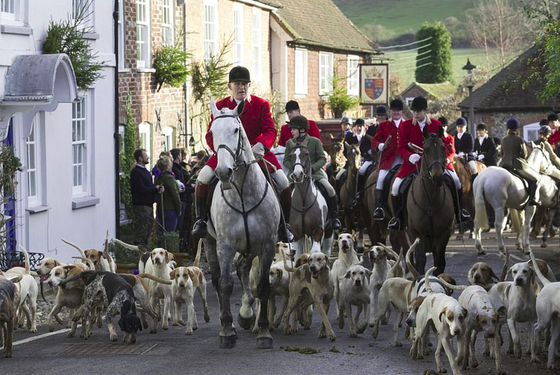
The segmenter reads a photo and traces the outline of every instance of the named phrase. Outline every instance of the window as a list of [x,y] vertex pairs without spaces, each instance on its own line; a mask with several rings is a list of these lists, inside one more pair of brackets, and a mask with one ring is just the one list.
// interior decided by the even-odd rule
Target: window
[[174,18],[173,5],[174,0],[162,0],[162,36],[163,40],[162,41],[164,45],[171,46],[174,44],[174,21],[173,23]]
[[261,22],[261,10],[258,8],[253,8],[253,24],[252,47],[252,53],[253,60],[252,73],[254,77],[253,81],[259,82],[261,81],[262,65],[262,50],[261,41],[262,37]]
[[143,123],[139,125],[139,144],[140,148],[144,149],[147,151],[147,155],[151,157],[151,125],[148,123]]
[[1,2],[1,15],[3,19],[10,20],[16,20],[16,13],[17,15],[16,7],[19,3],[19,1],[15,0],[0,0]]
[[27,0],[0,0],[0,17],[2,20],[2,24],[12,25],[17,26],[23,26],[23,24],[26,20],[25,16],[27,4]]
[[150,17],[149,0],[137,0],[137,21],[136,19],[137,27],[137,68],[149,68],[151,59],[150,42]]
[[26,169],[25,169],[27,184],[27,189],[28,207],[35,207],[43,204],[43,185],[44,169],[43,164],[44,160],[43,153],[44,148],[42,143],[44,138],[42,135],[44,113],[39,111],[33,120],[30,134],[26,141]]
[[174,149],[173,140],[173,128],[168,126],[167,126],[165,127],[164,127],[162,132],[163,134],[164,151],[170,151],[173,147]]
[[87,160],[86,149],[87,139],[86,132],[88,131],[87,126],[87,115],[86,96],[80,98],[78,102],[72,104],[72,167],[74,177],[72,187],[73,185],[73,194],[81,194],[87,191],[87,177],[86,173],[87,169]]
[[528,124],[523,126],[523,137],[526,142],[528,142],[535,141],[539,139],[538,130],[539,132],[540,127],[539,123],[531,123],[533,124]]
[[233,65],[242,65],[243,61],[243,40],[244,36],[243,29],[243,14],[244,8],[243,4],[238,3],[234,3],[233,14],[233,25],[234,29],[233,40],[233,54],[234,56],[233,61]]
[[119,52],[118,59],[119,69],[123,69],[126,67],[125,62],[125,58],[126,58],[124,45],[125,41],[124,26],[124,1],[119,1],[119,8],[118,31],[118,54]]
[[359,74],[358,70],[359,62],[359,56],[352,55],[348,55],[347,68],[347,94],[350,95],[355,95],[355,96],[359,95]]
[[84,21],[79,25],[85,29],[91,29],[93,32],[94,21],[93,23],[94,9],[94,0],[72,0],[72,18],[76,20],[79,16]]
[[204,0],[204,16],[203,25],[204,55],[205,59],[208,59],[218,54],[218,50],[217,39],[218,35],[217,24],[217,0]]
[[333,54],[329,53],[319,52],[319,95],[325,95],[332,90],[333,61]]
[[300,49],[296,48],[295,53],[295,78],[294,76],[295,84],[295,94],[306,95],[307,93],[307,49]]

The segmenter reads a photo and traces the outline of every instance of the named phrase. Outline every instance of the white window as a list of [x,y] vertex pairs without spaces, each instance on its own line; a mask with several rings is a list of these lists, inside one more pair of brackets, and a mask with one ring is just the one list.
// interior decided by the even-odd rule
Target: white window
[[73,173],[73,195],[86,195],[88,188],[88,179],[87,170],[88,166],[87,161],[87,135],[89,131],[88,126],[88,118],[87,114],[89,110],[86,96],[82,96],[78,101],[72,104],[72,131]]
[[137,68],[150,68],[151,54],[150,31],[150,17],[149,0],[137,0],[137,17],[136,21],[137,25]]
[[2,19],[11,20],[16,20],[16,15],[17,13],[16,8],[19,4],[19,1],[15,0],[0,0],[1,2],[1,13]]
[[233,40],[233,65],[242,65],[243,61],[243,37],[244,39],[243,26],[244,26],[243,19],[244,6],[240,3],[234,3],[233,14],[233,25],[234,29]]
[[526,142],[528,142],[535,141],[539,139],[538,130],[539,132],[540,127],[539,123],[531,123],[533,124],[528,124],[523,126],[523,137]]
[[348,55],[347,66],[347,95],[353,95],[357,96],[359,93],[359,74],[358,70],[359,62],[359,56],[353,55]]
[[218,54],[218,35],[217,12],[217,0],[204,0],[204,12],[203,29],[204,51],[204,56],[206,60]]
[[295,74],[294,78],[295,84],[295,94],[303,95],[307,95],[307,83],[308,79],[307,72],[307,50],[303,49],[295,48]]
[[26,11],[27,1],[25,0],[0,0],[0,16],[3,24],[8,24],[22,26],[26,19],[25,15]]
[[119,69],[123,69],[126,67],[125,62],[126,55],[124,46],[125,44],[125,36],[124,29],[125,25],[124,20],[124,1],[119,1],[119,9],[118,32],[118,54],[119,52],[118,59]]
[[33,120],[30,134],[26,141],[26,154],[25,169],[27,184],[27,196],[28,200],[27,207],[34,207],[44,204],[43,199],[44,196],[43,189],[44,184],[43,179],[45,175],[44,170],[43,142],[44,138],[42,135],[44,120],[44,113],[39,111]]
[[325,95],[331,91],[332,91],[333,61],[333,54],[331,53],[319,52],[319,95]]
[[164,151],[170,151],[173,147],[174,149],[173,140],[173,128],[168,126],[165,126],[162,131],[163,135]]
[[257,82],[261,82],[262,68],[262,39],[261,16],[261,10],[258,8],[253,8],[253,21],[252,50],[253,64],[252,68],[253,80]]
[[148,123],[141,123],[138,128],[139,130],[139,144],[140,148],[144,149],[147,151],[147,155],[151,157],[151,125]]
[[162,39],[163,44],[168,46],[172,46],[174,42],[174,14],[173,10],[174,6],[174,0],[162,0],[162,35],[163,41]]
[[72,0],[72,18],[76,20],[79,16],[82,20],[80,26],[86,29],[91,29],[93,32],[94,22],[94,0]]

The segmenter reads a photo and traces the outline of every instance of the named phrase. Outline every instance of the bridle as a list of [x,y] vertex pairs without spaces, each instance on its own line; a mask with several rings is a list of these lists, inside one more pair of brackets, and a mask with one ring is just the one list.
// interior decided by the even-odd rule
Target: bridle
[[[442,161],[438,160],[436,160],[427,166],[428,178],[429,176],[430,180],[435,184],[436,183],[435,178],[432,174],[432,168],[437,165],[441,166],[442,170],[445,171],[445,165]],[[423,150],[426,150],[428,141],[432,141],[437,138],[430,135],[423,143]],[[423,152],[423,156],[424,158],[424,154]]]
[[237,129],[237,146],[235,152],[226,144],[219,144],[217,151],[221,149],[225,149],[232,157],[234,161],[234,170],[238,169],[242,165],[247,163],[243,162],[238,162],[239,157],[244,150],[241,137],[241,122],[238,115],[220,115],[213,119],[214,122],[219,119],[228,118],[234,118],[236,121],[238,126]]
[[[304,180],[307,179],[311,180],[312,179],[310,171],[311,169],[311,161],[309,157],[304,164],[300,162],[295,162],[292,166],[290,173],[290,177],[291,175],[293,181],[293,171],[297,165],[301,166],[304,172]],[[301,144],[297,144],[292,150],[290,154],[290,158],[295,151],[299,149],[302,150],[307,150],[309,149],[305,146]]]

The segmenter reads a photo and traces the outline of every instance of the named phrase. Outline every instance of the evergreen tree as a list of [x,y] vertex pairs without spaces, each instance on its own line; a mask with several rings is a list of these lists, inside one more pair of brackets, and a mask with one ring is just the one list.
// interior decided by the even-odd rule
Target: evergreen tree
[[439,83],[451,80],[452,75],[451,64],[451,36],[445,25],[440,22],[435,22],[434,24],[424,23],[416,35],[418,41],[431,37],[432,38],[421,45],[426,47],[421,47],[417,56],[415,77],[416,81],[422,83]]

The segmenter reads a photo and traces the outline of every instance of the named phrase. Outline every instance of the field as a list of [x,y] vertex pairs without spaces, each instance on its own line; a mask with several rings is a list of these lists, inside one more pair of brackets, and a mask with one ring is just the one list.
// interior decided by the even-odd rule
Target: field
[[[400,74],[403,82],[403,90],[411,83],[415,81],[414,75],[415,71],[417,50],[412,52],[400,52],[396,53],[386,52],[386,57],[390,58],[390,74],[396,73]],[[477,66],[487,68],[486,56],[483,50],[477,49],[452,49],[452,56],[453,84],[459,84],[466,72],[462,68],[466,63],[468,57],[472,63]],[[488,77],[489,78],[499,71],[496,65],[496,53],[490,53],[490,67]],[[512,56],[507,59],[508,62],[514,57]]]

